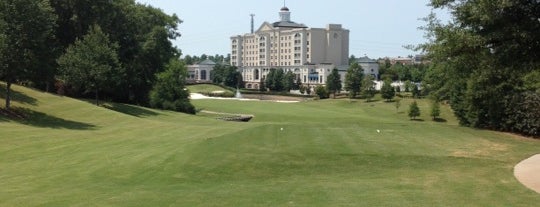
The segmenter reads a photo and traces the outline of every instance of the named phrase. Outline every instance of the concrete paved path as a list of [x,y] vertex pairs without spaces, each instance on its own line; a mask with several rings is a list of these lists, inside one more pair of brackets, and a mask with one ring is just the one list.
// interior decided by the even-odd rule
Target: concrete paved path
[[520,182],[527,187],[537,192],[538,193],[540,193],[540,154],[537,154],[517,164],[514,168],[514,174],[515,176],[518,180]]

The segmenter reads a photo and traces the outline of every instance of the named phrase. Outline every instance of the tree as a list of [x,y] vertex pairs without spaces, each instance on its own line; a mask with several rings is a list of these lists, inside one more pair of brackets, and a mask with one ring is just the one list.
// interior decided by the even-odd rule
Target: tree
[[272,81],[273,83],[273,90],[276,91],[283,91],[284,89],[283,81],[285,74],[283,70],[284,69],[277,69]]
[[328,92],[332,93],[335,100],[336,96],[336,92],[342,91],[341,90],[342,88],[341,77],[339,73],[337,68],[334,68],[331,73],[327,78],[326,89],[327,87]]
[[39,73],[40,70],[50,68],[53,63],[50,58],[51,50],[49,42],[53,39],[54,35],[53,30],[55,26],[56,16],[47,0],[2,0],[0,3],[0,80],[6,81],[6,91],[5,106],[8,111],[11,105],[11,85],[17,81],[29,80],[31,75]]
[[213,83],[218,84],[225,86],[236,88],[243,86],[243,82],[241,73],[239,72],[238,71],[236,66],[232,66],[220,64],[216,64],[211,72],[211,78]]
[[399,109],[401,106],[401,99],[397,99],[396,101],[395,99],[395,105],[394,103],[396,110],[397,113]]
[[288,71],[285,75],[283,79],[282,80],[283,89],[288,92],[293,89],[295,88],[295,75],[292,71]]
[[355,98],[358,94],[360,91],[360,89],[363,77],[363,70],[361,66],[357,63],[353,63],[349,68],[347,71],[345,78],[345,88],[349,93],[349,97],[351,98]]
[[388,102],[392,99],[394,98],[395,94],[394,88],[391,84],[391,83],[390,79],[388,79],[384,81],[382,86],[381,89],[381,94],[384,99]]
[[374,77],[370,75],[368,75],[364,77],[361,84],[361,91],[362,95],[366,100],[366,102],[370,102],[371,100],[371,98],[373,98],[375,94]]
[[414,87],[412,82],[408,80],[404,83],[405,92],[410,92],[412,89]]
[[321,86],[323,85],[319,85],[315,88],[315,92],[320,99],[325,99],[329,97],[329,94],[326,88],[327,87]]
[[274,69],[272,68],[266,76],[266,78],[263,78],[264,82],[265,89],[272,90],[273,90],[273,88],[274,82],[273,84],[275,73],[276,75],[276,69]]
[[267,87],[266,86],[267,83],[265,77],[262,77],[261,80],[259,87],[259,91],[263,92],[266,91]]
[[284,77],[284,71],[281,69],[270,69],[270,71],[266,77],[265,82],[266,87],[272,91],[283,91],[284,89],[283,81]]
[[[438,98],[448,100],[461,125],[509,131],[514,129],[518,122],[513,122],[513,115],[507,111],[521,110],[516,107],[527,107],[514,103],[515,95],[530,98],[535,96],[523,96],[527,94],[534,93],[535,89],[523,87],[525,83],[523,77],[540,69],[540,38],[538,34],[540,27],[538,16],[540,10],[539,1],[500,0],[486,1],[458,0],[450,0],[446,1],[432,0],[430,5],[436,9],[441,8],[448,9],[453,16],[452,21],[447,24],[441,23],[433,13],[424,19],[428,22],[424,28],[429,39],[428,43],[420,45],[419,49],[425,50],[432,62],[426,76],[427,87]],[[519,133],[530,134],[531,131],[515,130]],[[538,118],[533,115],[526,119],[533,120]],[[526,102],[531,100],[520,100]]]
[[420,91],[417,84],[413,84],[413,87],[412,94],[414,98],[419,98],[421,94],[420,95]]
[[416,117],[420,116],[420,110],[418,106],[416,101],[414,101],[409,107],[408,115],[412,120],[416,119]]
[[430,114],[433,120],[436,120],[440,115],[440,106],[439,102],[435,101],[433,101],[431,110],[431,114]]
[[150,103],[152,107],[157,108],[176,111],[191,114],[195,114],[195,107],[190,103],[189,98],[189,91],[185,87],[186,80],[187,74],[187,70],[185,66],[182,62],[177,59],[171,59],[164,72],[158,74],[156,84],[153,88],[150,93]]
[[295,82],[293,90],[299,90],[301,88],[302,84],[302,82],[300,76],[298,76]]
[[353,55],[350,55],[349,59],[348,63],[349,61],[349,65],[351,65],[357,62],[357,58]]
[[78,40],[71,46],[67,49],[65,54],[61,56],[58,60],[59,67],[66,82],[84,90],[88,92],[94,92],[95,96],[96,105],[99,105],[99,91],[103,90],[110,87],[120,81],[122,72],[120,66],[117,54],[118,45],[110,42],[108,35],[104,34],[100,27],[96,25],[90,28],[88,34],[84,36],[82,40]]
[[113,1],[101,0],[97,1],[85,0],[72,1],[60,0],[49,0],[58,16],[55,42],[58,46],[57,50],[61,51],[56,57],[60,56],[68,46],[72,45],[77,39],[82,39],[92,25],[99,25],[104,33],[108,34],[110,41],[118,44],[118,58],[124,70],[122,81],[117,84],[108,94],[113,101],[149,105],[148,95],[156,80],[156,74],[163,71],[170,58],[180,58],[180,51],[171,42],[179,37],[178,26],[182,21],[175,15],[167,15],[160,9],[131,0],[117,0]]

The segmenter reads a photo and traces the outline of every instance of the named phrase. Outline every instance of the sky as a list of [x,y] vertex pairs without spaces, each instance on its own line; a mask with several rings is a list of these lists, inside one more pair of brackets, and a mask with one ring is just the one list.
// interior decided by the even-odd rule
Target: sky
[[[406,45],[416,45],[427,41],[424,37],[424,31],[417,29],[426,23],[419,19],[425,17],[432,11],[428,4],[430,0],[292,0],[286,0],[285,5],[291,10],[291,20],[298,23],[302,23],[309,27],[318,28],[325,28],[327,24],[340,24],[350,31],[350,54],[358,57],[366,55],[372,58],[406,56],[420,53],[403,48]],[[251,24],[250,14],[255,14],[255,31],[266,21],[271,23],[279,20],[278,12],[284,5],[284,0],[199,0],[195,1],[179,0],[135,0],[138,2],[162,9],[167,14],[175,14],[183,21],[179,26],[179,32],[183,35],[173,42],[182,51],[183,55],[225,55],[231,52],[230,41],[231,36],[242,35],[250,32]],[[445,11],[435,11],[441,20],[446,21],[450,18]]]

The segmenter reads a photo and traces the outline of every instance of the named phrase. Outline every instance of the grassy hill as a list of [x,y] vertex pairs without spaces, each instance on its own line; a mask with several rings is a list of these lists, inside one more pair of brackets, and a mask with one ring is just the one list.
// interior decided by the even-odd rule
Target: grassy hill
[[[540,142],[502,133],[459,127],[447,107],[442,107],[444,122],[432,122],[428,116],[422,115],[423,121],[409,121],[405,113],[411,100],[404,100],[398,113],[392,103],[366,103],[362,101],[332,100],[291,103],[221,100],[193,100],[196,107],[215,112],[254,114],[255,118],[249,123],[225,122],[202,116],[193,116],[120,104],[110,104],[106,107],[98,107],[86,102],[44,93],[16,86],[15,107],[23,108],[30,114],[28,119],[11,119],[0,116],[0,200],[0,206],[533,206],[540,203],[540,196],[522,186],[513,176],[513,166],[521,160],[540,151]],[[423,114],[429,114],[429,103],[420,100],[419,105]]]

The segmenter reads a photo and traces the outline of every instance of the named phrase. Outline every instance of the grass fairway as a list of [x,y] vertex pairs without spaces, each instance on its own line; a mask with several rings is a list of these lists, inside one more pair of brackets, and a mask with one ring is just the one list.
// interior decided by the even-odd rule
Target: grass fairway
[[[513,176],[513,166],[521,160],[540,151],[540,142],[501,133],[458,127],[447,107],[442,107],[444,122],[433,122],[426,116],[419,117],[425,121],[409,121],[405,114],[409,101],[403,99],[399,114],[392,103],[339,100],[329,100],[294,103],[284,103],[223,100],[195,100],[193,105],[210,111],[248,114],[254,114],[255,118],[249,123],[225,122],[206,117],[186,115],[118,104],[111,105],[112,110],[68,98],[51,95],[15,86],[15,106],[27,108],[32,116],[32,120],[10,120],[0,115],[0,206],[536,206],[540,201],[540,195],[522,186]],[[420,100],[419,105],[424,115],[429,113],[429,103]]]

